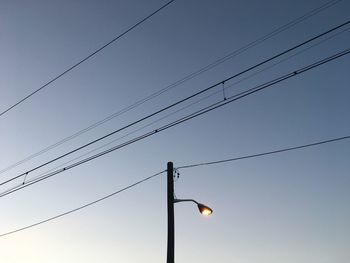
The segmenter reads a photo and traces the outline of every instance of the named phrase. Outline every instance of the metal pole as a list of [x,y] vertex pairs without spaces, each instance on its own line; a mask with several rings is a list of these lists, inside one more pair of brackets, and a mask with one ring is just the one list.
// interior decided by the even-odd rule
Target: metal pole
[[167,203],[168,221],[167,252],[167,263],[174,263],[174,193],[173,172],[173,163],[168,161],[167,166]]

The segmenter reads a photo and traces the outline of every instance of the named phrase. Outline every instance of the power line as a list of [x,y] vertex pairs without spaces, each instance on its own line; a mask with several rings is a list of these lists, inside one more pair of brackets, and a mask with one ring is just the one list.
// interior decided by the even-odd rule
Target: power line
[[193,73],[195,76],[204,72],[226,61],[227,60],[232,58],[257,45],[290,28],[311,17],[326,9],[327,9],[334,5],[338,3],[343,0],[336,0],[334,1],[330,1],[311,11],[286,24],[259,38],[240,48],[236,50],[217,60],[203,68]]
[[178,105],[193,98],[206,92],[216,87],[237,77],[250,71],[267,63],[288,53],[322,37],[349,24],[350,24],[350,19],[348,21],[309,39],[288,49],[265,60],[227,78],[209,87],[199,91],[193,94],[167,106],[157,111],[139,119],[125,126],[96,139],[92,141],[70,151],[46,162],[31,169],[25,172],[11,178],[0,183],[0,186],[8,183],[21,177],[26,176],[30,173],[67,156],[85,148],[91,145],[109,137],[115,134],[133,126],[152,117]]
[[267,88],[315,68],[339,58],[346,55],[350,53],[350,48],[349,48],[342,51],[318,61],[279,77],[260,85],[254,87],[219,101],[181,118],[175,121],[171,122],[156,129],[134,138],[130,140],[106,150],[84,159],[63,168],[50,173],[36,180],[29,183],[24,183],[21,185],[8,190],[0,194],[0,198],[1,197],[5,196],[53,176],[100,157],[104,155],[127,146],[141,140],[173,127],[209,112],[216,109],[243,98],[263,90]]
[[201,166],[205,166],[219,164],[223,163],[236,161],[246,159],[254,158],[269,155],[286,152],[311,147],[317,146],[321,145],[340,141],[350,139],[350,135],[346,136],[325,140],[316,142],[297,146],[280,149],[272,151],[265,152],[249,155],[237,157],[226,159],[214,161],[198,163],[184,165],[176,167],[176,169],[184,169],[193,168]]
[[73,134],[62,139],[55,143],[50,145],[35,153],[30,155],[23,159],[13,164],[8,166],[0,171],[0,174],[5,172],[38,156],[45,153],[50,150],[55,148],[107,122],[118,116],[119,116],[143,104],[152,99],[157,97],[166,92],[203,73],[223,63],[228,60],[233,58],[249,49],[254,47],[271,38],[277,35],[315,15],[322,11],[323,11],[338,3],[343,0],[332,0],[308,12],[302,16],[295,19],[288,23],[283,25],[269,33],[251,42],[240,48],[235,50],[200,69],[195,71],[175,82],[171,84],[128,106],[81,130]]
[[0,233],[0,237],[2,237],[31,228],[48,222],[81,210],[88,207],[105,200],[132,188],[153,178],[165,172],[165,170],[160,172],[159,172],[143,179],[136,182],[126,187],[125,187],[103,197],[76,208],[68,211],[49,218],[41,221],[21,228],[1,234]]
[[106,147],[117,141],[122,139],[154,124],[171,116],[179,112],[189,108],[195,104],[201,102],[205,99],[207,99],[212,96],[216,94],[218,92],[215,92],[190,104],[183,107],[166,115],[151,122],[128,133],[109,142],[103,145],[93,149],[85,153],[70,160],[43,173],[29,180],[24,180],[25,183],[30,183],[31,181],[35,181],[40,178],[41,178],[51,172],[67,165],[72,162],[80,159]]
[[[272,151],[259,153],[227,159],[220,160],[207,162],[197,163],[186,165],[176,167],[176,169],[185,169],[197,167],[202,166],[212,165],[241,160],[245,159],[249,159],[263,156],[276,154],[284,152],[307,148],[326,144],[340,141],[350,139],[350,135],[326,140],[325,140],[307,144],[292,147],[284,148]],[[79,207],[49,218],[30,225],[7,232],[0,234],[0,237],[2,237],[16,233],[42,224],[75,212],[92,205],[107,199],[121,192],[131,188],[135,186],[159,175],[165,172],[165,170],[155,174],[126,187],[89,203]]]
[[[261,73],[278,65],[286,61],[303,53],[325,42],[350,30],[350,28],[346,28],[341,31],[324,39],[319,42],[309,46],[306,48],[287,57],[275,63],[249,75],[229,85],[225,85],[224,90],[225,88],[225,90],[242,82]],[[214,94],[221,92],[219,91]]]
[[[137,132],[171,116],[179,112],[189,108],[196,104],[197,104],[223,91],[219,90],[204,97],[181,108],[153,121],[122,136],[112,140],[104,145],[97,147],[87,152],[72,159],[49,170],[42,173],[27,182],[38,179],[50,172],[67,165],[72,162],[80,159],[106,147],[117,141]],[[294,57],[314,47],[319,45],[324,42],[329,40],[349,30],[350,28],[347,28],[327,38],[296,53],[291,55],[286,58],[271,65],[240,80],[236,82],[229,85],[225,86],[225,89],[231,88],[236,85],[262,72],[278,65],[284,62],[289,59]]]
[[31,97],[35,94],[48,86],[52,83],[60,78],[81,64],[88,60],[107,47],[128,33],[159,12],[176,0],[171,0],[150,14],[145,17],[122,33],[90,54],[75,64],[64,71],[60,74],[44,84],[40,87],[17,102],[0,113],[0,117],[2,116],[23,102]]

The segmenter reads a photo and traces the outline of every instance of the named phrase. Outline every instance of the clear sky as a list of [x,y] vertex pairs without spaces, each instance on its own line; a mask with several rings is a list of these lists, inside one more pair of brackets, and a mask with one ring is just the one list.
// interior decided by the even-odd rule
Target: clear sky
[[[174,183],[177,198],[193,198],[212,207],[215,214],[207,218],[200,215],[194,205],[187,203],[175,204],[175,262],[268,263],[344,263],[350,261],[350,174],[350,140],[291,152],[211,166],[180,170],[180,178]],[[175,82],[326,3],[322,0],[285,0],[191,1],[177,0],[121,39],[12,110],[0,117],[1,158],[0,171]],[[313,70],[187,122],[0,199],[0,234],[46,219],[101,197],[164,169],[168,161],[173,161],[175,166],[241,156],[350,135],[350,54]],[[4,110],[103,45],[167,2],[158,0],[98,1],[33,1],[0,0],[0,111]],[[24,231],[0,238],[0,263],[114,262],[166,262],[166,178],[164,174],[100,203],[78,212]],[[343,0],[283,32],[257,45],[134,109],[111,120],[68,142],[1,174],[1,182],[51,159],[222,80],[282,51],[349,20],[350,1]],[[230,96],[348,48],[350,44],[350,29],[337,35],[283,62],[237,84],[233,84],[248,74],[227,83],[226,95]],[[28,175],[29,180],[57,166],[146,125],[151,125],[108,146],[114,146],[222,99],[223,95],[218,87],[214,96],[152,124],[155,120],[181,108],[180,106]],[[22,179],[1,187],[1,191],[21,183]]]

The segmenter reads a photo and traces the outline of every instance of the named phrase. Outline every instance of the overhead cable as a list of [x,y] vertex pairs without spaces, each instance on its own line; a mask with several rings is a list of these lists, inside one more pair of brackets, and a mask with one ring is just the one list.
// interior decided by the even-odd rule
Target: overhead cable
[[[177,166],[176,168],[177,170],[182,169],[195,168],[195,167],[211,165],[215,165],[223,163],[236,161],[245,159],[249,159],[263,156],[276,154],[284,152],[307,148],[326,144],[340,141],[350,139],[350,135],[326,140],[325,140],[307,144],[292,147],[284,148],[272,151],[266,152],[237,157],[226,159],[207,162],[196,163],[187,165]],[[127,187],[107,195],[103,197],[84,205],[79,207],[57,215],[49,218],[27,226],[23,227],[0,234],[0,237],[2,237],[16,233],[48,222],[53,220],[78,211],[92,205],[107,199],[119,193],[137,185],[143,182],[161,174],[165,172],[165,170],[156,174],[155,174]]]
[[0,186],[8,183],[21,177],[26,176],[30,173],[74,153],[87,147],[111,136],[135,125],[146,120],[163,112],[178,105],[195,97],[215,88],[223,83],[227,82],[250,71],[263,65],[292,51],[297,49],[318,39],[349,24],[350,24],[350,19],[348,21],[309,39],[286,50],[265,60],[246,69],[223,80],[209,87],[199,91],[193,94],[167,106],[153,113],[139,119],[125,126],[96,139],[92,141],[70,151],[46,162],[18,175],[4,181],[0,183]]
[[198,167],[203,166],[214,165],[223,163],[236,161],[241,160],[248,159],[265,156],[280,153],[311,147],[317,146],[330,143],[337,142],[350,139],[350,135],[347,136],[339,137],[331,139],[319,141],[307,144],[297,146],[289,147],[271,151],[265,152],[249,155],[219,160],[206,162],[189,164],[187,165],[177,166],[176,169],[185,169]]
[[31,97],[35,94],[47,87],[52,83],[54,82],[78,66],[91,58],[116,41],[121,38],[128,33],[156,14],[176,0],[171,0],[150,14],[145,17],[135,24],[113,39],[84,58],[55,77],[37,89],[18,101],[0,113],[0,117],[2,116],[23,102]]
[[165,170],[160,172],[159,172],[143,179],[136,182],[128,186],[118,190],[112,193],[102,197],[98,199],[71,210],[68,211],[49,218],[33,224],[5,233],[1,234],[0,233],[0,237],[2,237],[31,228],[48,222],[59,218],[73,213],[88,207],[105,200],[132,188],[153,178],[165,172]]
[[73,134],[62,139],[57,142],[46,147],[39,151],[28,156],[23,159],[4,168],[0,170],[0,174],[8,171],[13,168],[47,152],[48,151],[57,147],[111,120],[116,117],[128,112],[133,109],[143,104],[152,99],[157,97],[166,92],[203,73],[223,63],[228,60],[233,58],[246,51],[281,33],[315,15],[322,11],[323,11],[338,3],[343,0],[332,0],[318,7],[295,19],[286,24],[283,25],[269,33],[247,44],[240,48],[233,51],[228,54],[201,68],[191,73],[177,81],[169,85],[164,88],[159,90],[140,100],[108,116],[101,120],[96,122],[85,128]]
[[214,103],[197,111],[190,114],[179,119],[162,126],[152,131],[143,134],[130,140],[123,143],[115,146],[96,154],[91,156],[58,170],[52,172],[40,178],[35,181],[28,182],[21,185],[8,190],[0,194],[0,198],[1,197],[8,195],[22,189],[58,174],[71,169],[119,149],[123,148],[134,143],[173,127],[214,110],[233,102],[258,92],[264,90],[269,87],[273,86],[290,78],[294,77],[301,74],[346,55],[350,53],[350,48],[348,48],[335,54],[325,58],[301,68],[279,77],[260,85],[254,87],[247,90],[231,96],[227,98]]
[[[159,118],[136,129],[110,141],[87,152],[71,159],[40,174],[31,179],[35,180],[47,174],[52,171],[56,170],[69,164],[91,154],[108,146],[115,142],[125,138],[154,124],[171,116],[191,107],[212,97],[217,94],[222,92],[221,90],[217,90],[204,97],[201,98],[189,104],[166,115]],[[304,49],[281,60],[263,69],[253,73],[231,84],[223,86],[224,89],[227,90],[254,76],[274,67],[300,54],[333,38],[334,37],[339,35],[349,30],[350,28],[347,28],[315,44]],[[22,180],[25,182],[27,180]]]

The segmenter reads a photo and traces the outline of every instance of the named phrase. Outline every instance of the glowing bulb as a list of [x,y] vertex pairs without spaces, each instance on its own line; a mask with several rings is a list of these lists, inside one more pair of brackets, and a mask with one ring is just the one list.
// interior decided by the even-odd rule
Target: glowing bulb
[[214,211],[210,208],[202,204],[198,203],[198,208],[201,214],[206,215],[204,216],[208,216],[212,214],[213,212]]
[[212,211],[208,209],[204,209],[206,210],[201,211],[202,214],[206,216],[213,214],[212,213]]

